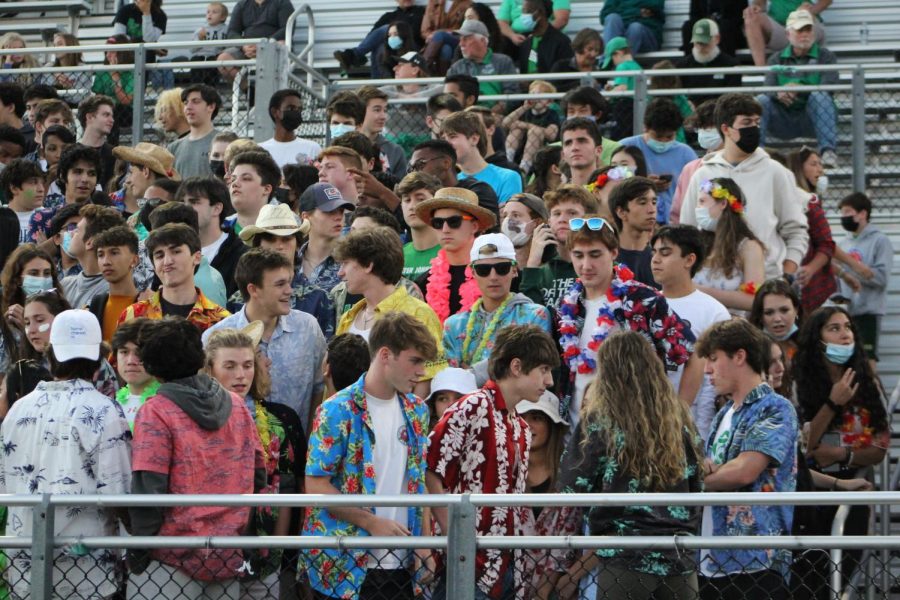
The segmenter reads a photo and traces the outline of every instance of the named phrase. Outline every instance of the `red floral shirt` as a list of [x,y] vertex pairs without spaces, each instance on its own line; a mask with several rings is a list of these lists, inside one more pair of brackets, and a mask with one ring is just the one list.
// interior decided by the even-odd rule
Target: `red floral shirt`
[[[499,388],[493,381],[489,381],[482,389],[458,401],[446,411],[430,435],[427,459],[427,468],[442,478],[443,485],[452,494],[475,493],[504,494],[525,492],[531,434],[526,422],[508,410]],[[478,589],[493,598],[499,598],[503,591],[504,577],[513,560],[520,564],[514,571],[516,588],[521,589],[523,568],[521,552],[512,553],[495,549],[479,550],[476,556],[476,574]],[[481,507],[476,513],[476,530],[481,535],[515,536],[524,534],[526,524],[530,521],[527,507]]]

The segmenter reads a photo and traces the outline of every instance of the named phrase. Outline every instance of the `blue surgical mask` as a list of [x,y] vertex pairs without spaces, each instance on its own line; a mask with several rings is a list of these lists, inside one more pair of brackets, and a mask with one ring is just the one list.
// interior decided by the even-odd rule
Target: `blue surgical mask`
[[22,289],[26,296],[53,289],[54,285],[52,277],[40,277],[29,275],[24,275],[22,283]]
[[519,20],[519,25],[523,32],[530,32],[534,30],[536,24],[533,15],[530,13],[522,13]]
[[655,153],[660,154],[664,153],[673,147],[675,140],[673,140],[666,142],[662,142],[648,137],[646,141],[648,147]]
[[75,258],[71,253],[70,248],[73,236],[73,232],[65,231],[62,236],[61,249],[71,258]]
[[697,227],[701,229],[701,230],[713,232],[716,230],[718,219],[711,217],[709,209],[707,207],[697,206],[695,209],[695,218],[697,223]]
[[825,343],[825,357],[832,363],[838,365],[844,365],[850,360],[855,350],[855,344],[853,343],[845,345],[829,343]]
[[387,40],[387,44],[392,50],[396,50],[400,49],[403,45],[403,41],[401,37],[397,36],[389,36]]
[[723,141],[718,131],[714,128],[708,129],[698,129],[698,143],[704,150],[710,150],[720,145]]
[[796,322],[792,324],[792,326],[788,333],[781,337],[771,336],[778,341],[783,341],[787,340],[797,332],[799,328]]
[[356,130],[354,126],[349,125],[345,124],[331,124],[330,127],[330,136],[332,140],[346,133],[352,132]]

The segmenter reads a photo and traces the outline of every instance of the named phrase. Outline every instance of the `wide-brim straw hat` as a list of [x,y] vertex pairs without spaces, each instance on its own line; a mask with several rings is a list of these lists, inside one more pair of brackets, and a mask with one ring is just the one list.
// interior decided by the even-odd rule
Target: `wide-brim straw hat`
[[479,205],[477,194],[467,189],[451,187],[438,190],[433,198],[420,203],[416,208],[416,214],[424,223],[429,223],[435,211],[444,208],[452,208],[468,214],[475,217],[482,232],[496,225],[496,215],[490,210]]
[[180,182],[181,177],[174,168],[175,158],[170,152],[159,146],[150,143],[140,142],[134,147],[118,146],[112,150],[114,156],[129,163],[144,166],[161,176]]
[[252,245],[253,238],[260,233],[264,233],[284,237],[291,236],[299,232],[306,234],[310,228],[310,221],[303,221],[285,204],[272,205],[268,204],[262,207],[255,223],[244,228],[240,231],[239,236],[247,245]]

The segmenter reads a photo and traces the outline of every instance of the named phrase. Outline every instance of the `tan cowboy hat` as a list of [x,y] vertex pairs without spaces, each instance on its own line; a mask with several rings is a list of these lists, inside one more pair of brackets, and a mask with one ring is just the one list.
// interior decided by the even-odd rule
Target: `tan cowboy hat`
[[174,168],[175,157],[169,152],[163,148],[154,144],[140,142],[135,147],[119,146],[115,147],[112,152],[115,157],[130,163],[146,167],[161,176],[169,178],[175,181],[180,181],[181,177]]
[[429,223],[435,211],[442,208],[452,208],[471,215],[477,219],[481,232],[491,228],[496,224],[496,215],[488,209],[479,206],[478,197],[475,193],[467,189],[450,187],[438,190],[433,198],[420,203],[416,208],[416,214],[424,223]]
[[311,226],[309,221],[303,221],[285,204],[274,205],[268,204],[261,208],[256,221],[254,225],[243,228],[239,234],[240,238],[248,245],[252,245],[253,238],[258,234],[265,233],[284,237],[293,235],[299,231],[304,234],[308,233]]
[[254,347],[258,347],[264,332],[264,324],[260,319],[249,323],[239,331],[252,339]]

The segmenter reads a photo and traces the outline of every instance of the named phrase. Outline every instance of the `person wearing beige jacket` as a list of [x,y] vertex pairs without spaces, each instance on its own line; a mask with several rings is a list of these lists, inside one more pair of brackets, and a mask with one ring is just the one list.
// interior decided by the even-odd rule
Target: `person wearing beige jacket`
[[423,54],[432,75],[444,75],[451,62],[453,53],[458,43],[458,38],[453,34],[463,23],[467,9],[473,5],[472,0],[452,0],[448,8],[445,0],[429,0],[421,26],[421,35],[426,44]]

